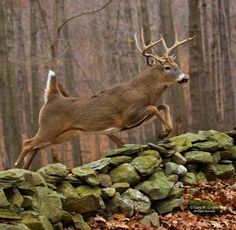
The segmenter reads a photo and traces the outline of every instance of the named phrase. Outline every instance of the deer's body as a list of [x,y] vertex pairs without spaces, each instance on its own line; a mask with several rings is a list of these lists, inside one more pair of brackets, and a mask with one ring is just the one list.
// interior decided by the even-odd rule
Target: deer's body
[[[16,163],[16,166],[21,165],[26,155],[30,154],[24,165],[24,169],[29,167],[37,151],[43,148],[53,145],[65,142],[80,131],[86,132],[99,133],[107,135],[118,145],[122,145],[121,141],[112,134],[114,133],[135,127],[155,116],[159,118],[164,127],[162,136],[167,136],[173,129],[169,108],[166,104],[156,106],[158,99],[168,86],[177,82],[182,83],[187,81],[187,78],[179,68],[172,58],[167,56],[161,59],[155,56],[160,63],[152,66],[141,73],[131,81],[105,90],[95,95],[86,97],[70,97],[58,82],[54,73],[49,70],[48,80],[45,92],[45,103],[40,111],[39,120],[39,129],[35,137],[24,142],[22,151]],[[160,111],[164,111],[163,116]]]

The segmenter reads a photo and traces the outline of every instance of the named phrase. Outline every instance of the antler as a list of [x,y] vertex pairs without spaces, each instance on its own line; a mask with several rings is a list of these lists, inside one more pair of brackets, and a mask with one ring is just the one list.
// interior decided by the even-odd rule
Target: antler
[[[152,48],[154,46],[161,41],[162,41],[162,39],[158,40],[157,41],[152,43],[151,41],[150,44],[146,45],[145,44],[143,29],[141,31],[141,40],[143,49],[140,48],[136,34],[135,32],[134,37],[134,38],[136,45],[137,48],[141,55],[142,55],[148,58],[148,57],[152,57],[160,62],[163,62],[164,61],[163,58],[156,54],[155,53]],[[147,49],[148,50],[151,49],[152,53],[147,53]]]
[[181,41],[178,40],[178,35],[177,35],[175,27],[174,28],[175,42],[173,46],[169,48],[168,48],[166,43],[162,35],[161,36],[162,43],[165,51],[164,55],[165,57],[169,57],[169,54],[175,49],[181,45],[192,40],[196,37],[196,35],[192,37],[186,38],[185,40]]

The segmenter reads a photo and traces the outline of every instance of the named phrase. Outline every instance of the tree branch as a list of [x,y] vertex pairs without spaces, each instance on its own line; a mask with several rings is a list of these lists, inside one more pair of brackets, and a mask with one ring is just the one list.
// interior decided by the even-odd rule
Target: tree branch
[[81,16],[91,14],[96,13],[102,10],[108,5],[110,4],[112,0],[108,0],[104,5],[99,8],[95,10],[84,12],[81,13],[73,16],[65,20],[57,29],[57,38],[59,35],[61,30],[66,24],[75,19]]

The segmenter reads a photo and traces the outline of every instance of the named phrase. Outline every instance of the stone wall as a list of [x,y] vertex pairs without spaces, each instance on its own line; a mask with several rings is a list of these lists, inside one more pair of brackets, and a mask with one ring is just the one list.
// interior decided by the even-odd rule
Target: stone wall
[[48,165],[35,172],[19,169],[12,169],[0,172],[0,229],[23,230],[29,229],[38,230],[61,230],[65,227],[78,228],[84,230],[91,229],[86,221],[96,213],[105,213],[110,211],[116,213],[126,213],[129,217],[137,213],[142,213],[147,216],[141,221],[148,223],[153,220],[148,217],[167,213],[182,205],[183,184],[191,185],[218,178],[225,179],[235,178],[236,152],[236,129],[226,134],[212,130],[208,131],[199,131],[198,134],[188,133],[159,142],[155,144],[151,143],[144,145],[127,145],[122,148],[107,151],[106,158],[70,170],[60,163]]

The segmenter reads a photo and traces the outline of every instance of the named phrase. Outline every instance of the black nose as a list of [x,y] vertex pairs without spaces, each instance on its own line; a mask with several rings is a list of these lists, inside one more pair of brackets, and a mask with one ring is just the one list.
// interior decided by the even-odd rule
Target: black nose
[[180,84],[187,83],[188,82],[188,78],[189,77],[185,76],[179,81]]

